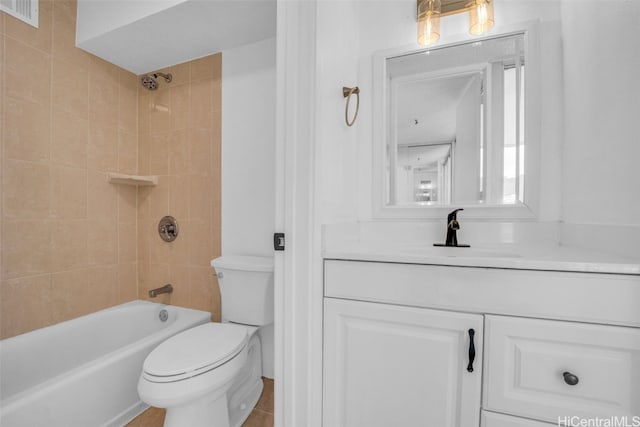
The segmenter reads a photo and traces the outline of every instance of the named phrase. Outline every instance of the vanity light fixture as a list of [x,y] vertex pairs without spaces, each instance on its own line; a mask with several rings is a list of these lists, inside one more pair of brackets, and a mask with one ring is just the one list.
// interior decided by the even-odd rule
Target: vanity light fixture
[[440,20],[441,16],[446,16],[465,12],[469,12],[469,33],[475,35],[480,35],[490,30],[494,26],[493,0],[417,0],[418,38],[418,43],[422,45],[430,45],[436,42],[440,37]]

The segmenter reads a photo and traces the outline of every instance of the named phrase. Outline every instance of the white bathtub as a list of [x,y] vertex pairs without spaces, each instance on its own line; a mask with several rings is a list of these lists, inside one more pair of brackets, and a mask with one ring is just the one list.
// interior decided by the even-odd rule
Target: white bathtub
[[[0,341],[0,427],[80,427],[121,426],[146,409],[147,405],[140,401],[137,392],[137,384],[143,362],[150,351],[167,338],[181,331],[209,321],[211,313],[142,301],[135,301]],[[159,319],[161,310],[168,311],[168,319],[164,322]]]

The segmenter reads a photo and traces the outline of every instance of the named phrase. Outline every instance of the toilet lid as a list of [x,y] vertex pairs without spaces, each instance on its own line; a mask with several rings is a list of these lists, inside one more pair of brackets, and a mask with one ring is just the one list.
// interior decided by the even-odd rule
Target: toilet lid
[[166,340],[153,350],[146,359],[143,366],[143,373],[146,378],[155,382],[171,382],[192,377],[211,370],[221,365],[236,356],[245,346],[248,341],[248,330],[243,326],[239,325],[215,323],[207,323],[182,332]]

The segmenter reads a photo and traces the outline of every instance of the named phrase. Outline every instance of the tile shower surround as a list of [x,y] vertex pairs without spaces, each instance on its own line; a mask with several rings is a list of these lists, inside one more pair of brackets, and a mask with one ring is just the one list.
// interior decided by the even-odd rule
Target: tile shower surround
[[[155,91],[148,91],[140,86],[138,100],[138,172],[143,175],[157,175],[159,179],[157,187],[140,187],[138,191],[137,221],[138,225],[138,295],[145,298],[149,290],[170,282],[174,287],[173,293],[158,296],[155,300],[212,312],[214,321],[220,321],[220,294],[216,277],[209,261],[221,254],[221,216],[220,212],[221,164],[221,84],[222,55],[217,54],[162,70],[173,75],[172,83],[167,83],[160,79],[160,88]],[[160,218],[168,213],[178,220],[180,234],[173,243],[162,242],[157,233],[157,225]]]
[[[152,93],[141,87],[138,77],[75,47],[76,2],[67,0],[40,0],[40,25],[38,30],[0,11],[1,159],[1,232],[0,338],[13,336],[137,298],[146,298],[148,289],[172,283],[176,291],[171,295],[163,295],[156,300],[211,311],[215,320],[220,318],[220,299],[217,283],[208,261],[220,253],[220,158],[221,54],[164,69],[175,76],[171,84],[161,81],[160,89]],[[108,184],[108,172],[159,174],[159,185],[152,189]],[[176,217],[181,225],[181,235],[172,245],[159,241],[154,224],[167,213]]]

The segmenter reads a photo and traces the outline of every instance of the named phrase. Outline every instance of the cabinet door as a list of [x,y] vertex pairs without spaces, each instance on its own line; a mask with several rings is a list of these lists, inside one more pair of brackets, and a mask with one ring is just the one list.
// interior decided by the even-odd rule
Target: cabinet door
[[[482,357],[483,316],[372,303],[325,298],[323,398],[323,427],[471,427],[479,425]],[[469,329],[474,329],[475,358],[472,372],[468,372],[470,340]]]

